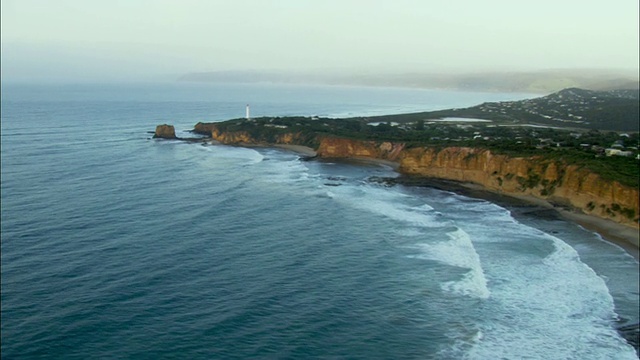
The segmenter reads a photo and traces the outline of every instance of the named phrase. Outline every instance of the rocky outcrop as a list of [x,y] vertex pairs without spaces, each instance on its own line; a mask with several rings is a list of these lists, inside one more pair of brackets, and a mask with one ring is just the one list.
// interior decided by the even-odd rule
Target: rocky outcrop
[[[328,136],[316,138],[318,157],[333,158],[366,157],[397,162],[401,173],[478,184],[489,190],[508,195],[527,195],[547,200],[556,204],[578,209],[585,213],[612,220],[616,222],[638,228],[639,203],[639,189],[620,184],[619,182],[606,179],[586,168],[540,157],[513,157],[502,154],[496,154],[486,149],[462,147],[408,147],[402,143],[355,140]],[[301,133],[281,133],[272,138],[256,138],[246,131],[225,132],[214,126],[210,126],[212,138],[224,144],[289,144],[308,145],[308,140]]]
[[199,134],[203,135],[210,136],[213,130],[217,126],[213,123],[206,123],[198,122],[195,126],[193,132]]
[[163,124],[157,126],[153,137],[155,138],[172,139],[176,139],[175,128],[171,125]]
[[224,144],[258,144],[258,140],[257,140],[252,136],[248,133],[243,131],[233,132],[222,132],[218,129],[214,128],[211,133],[212,139]]
[[330,137],[324,137],[320,139],[317,151],[318,156],[329,158],[354,157],[366,157],[393,161],[397,161],[404,148],[404,144],[397,144],[389,142],[383,142],[352,140]]

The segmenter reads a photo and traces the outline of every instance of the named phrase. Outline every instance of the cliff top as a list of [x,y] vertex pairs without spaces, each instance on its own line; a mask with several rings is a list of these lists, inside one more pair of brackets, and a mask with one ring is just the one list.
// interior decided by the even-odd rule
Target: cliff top
[[418,113],[341,119],[297,116],[279,117],[264,117],[249,119],[234,119],[218,123],[198,123],[194,132],[210,135],[211,131],[244,133],[257,141],[267,144],[281,143],[281,137],[286,134],[295,134],[295,144],[317,148],[319,137],[327,136],[376,141],[388,141],[402,143],[409,147],[437,147],[460,146],[488,149],[495,153],[501,153],[517,157],[538,156],[545,159],[587,167],[606,179],[615,180],[629,186],[638,187],[640,174],[638,163],[640,157],[638,132],[617,132],[588,128],[600,124],[609,130],[617,128],[630,128],[632,119],[636,130],[638,126],[638,90],[594,91],[570,88],[544,97],[519,101],[487,103],[470,108]]

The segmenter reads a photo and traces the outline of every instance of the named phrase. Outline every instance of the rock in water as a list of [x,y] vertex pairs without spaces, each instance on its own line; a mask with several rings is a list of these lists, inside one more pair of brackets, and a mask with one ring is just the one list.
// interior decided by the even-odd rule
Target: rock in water
[[162,124],[157,126],[155,131],[154,138],[175,139],[177,138],[175,134],[175,129],[173,125]]

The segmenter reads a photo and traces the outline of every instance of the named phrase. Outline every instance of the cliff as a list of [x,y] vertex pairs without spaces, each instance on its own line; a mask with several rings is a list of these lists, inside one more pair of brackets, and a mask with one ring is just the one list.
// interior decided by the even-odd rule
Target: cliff
[[301,132],[275,132],[271,133],[263,129],[257,132],[255,131],[251,132],[242,130],[234,131],[224,131],[216,123],[197,123],[194,129],[195,133],[210,135],[212,139],[224,144],[254,145],[265,144],[281,144],[292,145],[317,146],[317,141],[316,137],[310,134]]
[[480,184],[486,189],[509,195],[528,195],[547,200],[553,203],[573,207],[585,213],[612,220],[638,229],[639,189],[623,185],[616,181],[606,180],[599,175],[577,165],[567,165],[561,162],[537,157],[511,157],[500,154],[493,154],[490,150],[461,147],[448,147],[439,150],[432,148],[417,148],[404,150],[400,163],[400,169],[402,173]]
[[[328,158],[345,158],[360,157],[386,160],[397,162],[401,173],[406,174],[478,184],[489,190],[508,195],[527,195],[546,200],[559,205],[571,207],[588,214],[615,221],[638,229],[639,199],[639,189],[606,179],[586,168],[576,165],[568,165],[559,160],[546,159],[538,156],[528,157],[512,157],[507,155],[494,153],[487,149],[464,147],[407,147],[402,143],[355,140],[328,136],[319,136],[315,141],[318,156]],[[257,138],[247,131],[222,131],[216,125],[209,124],[203,131],[210,130],[213,139],[225,144],[287,144],[308,145],[308,137],[300,133],[282,133],[268,137]]]

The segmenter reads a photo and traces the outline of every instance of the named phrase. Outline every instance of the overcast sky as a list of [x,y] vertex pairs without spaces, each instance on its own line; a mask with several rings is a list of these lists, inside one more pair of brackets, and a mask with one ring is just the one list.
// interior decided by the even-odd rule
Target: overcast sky
[[383,72],[420,72],[578,68],[602,68],[637,69],[639,60],[638,0],[317,0],[108,0],[1,0],[2,78],[12,80],[35,78],[46,79],[120,79],[170,77],[189,72],[256,69],[305,71],[329,70]]

